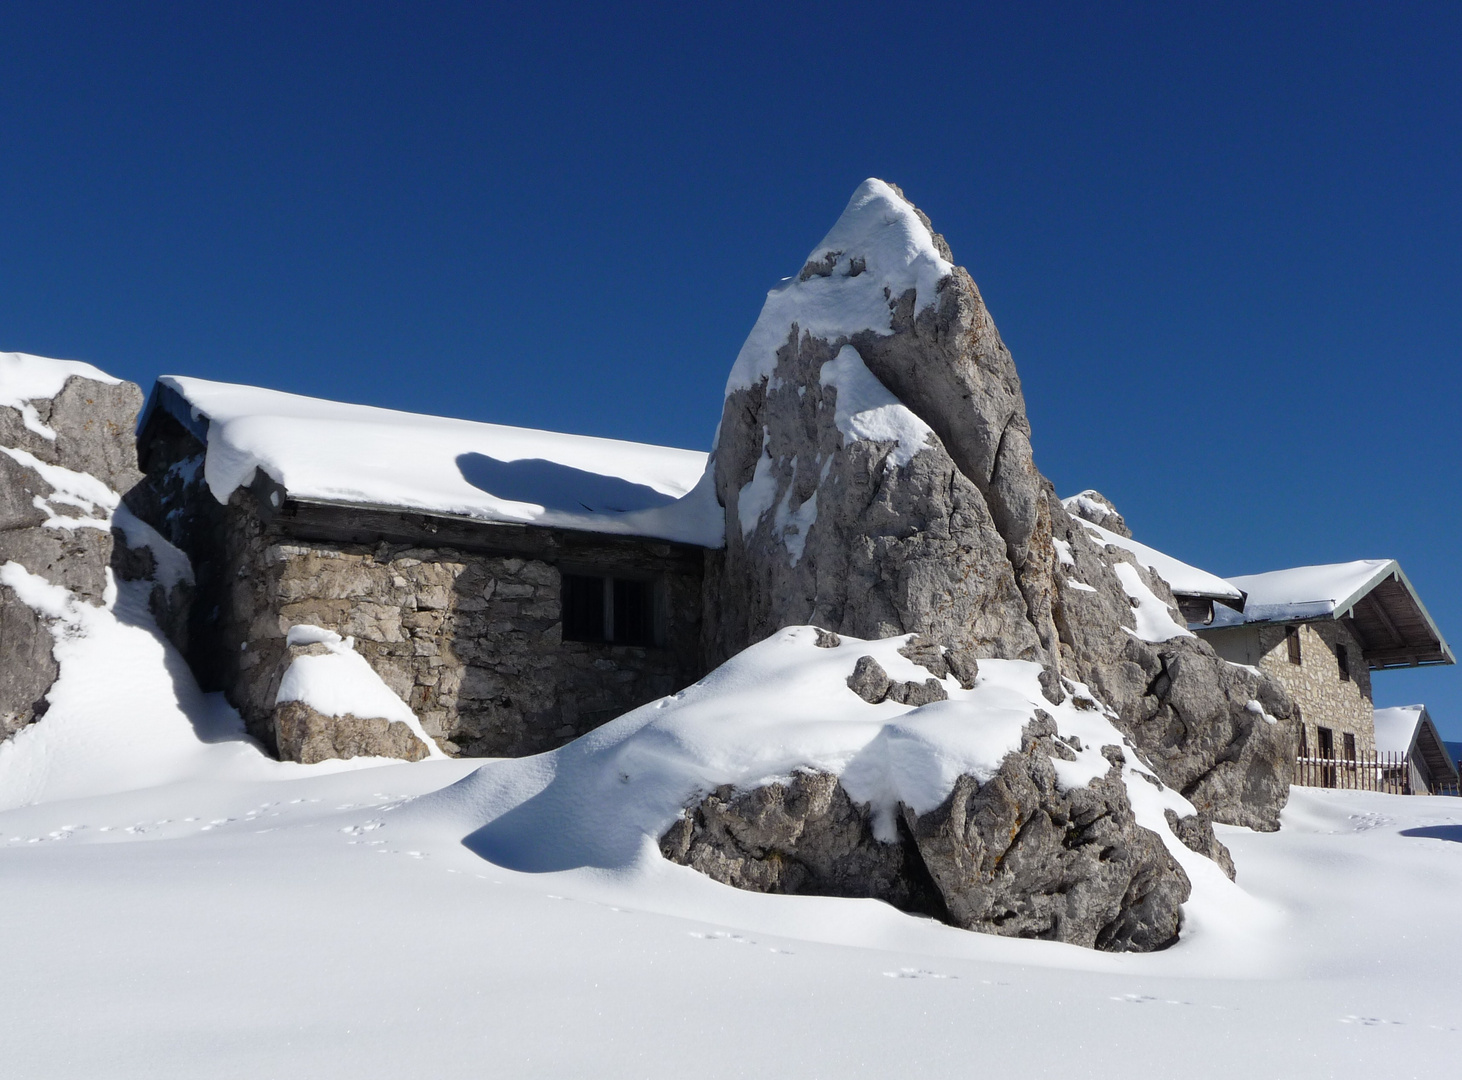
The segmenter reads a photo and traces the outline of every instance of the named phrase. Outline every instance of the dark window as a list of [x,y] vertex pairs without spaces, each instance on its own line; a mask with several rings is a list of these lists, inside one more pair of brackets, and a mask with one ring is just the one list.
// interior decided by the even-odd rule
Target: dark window
[[654,615],[654,591],[652,582],[636,580],[613,579],[613,641],[617,644],[645,646],[652,645],[655,638]]
[[1336,654],[1341,681],[1350,681],[1351,676],[1348,653],[1346,646],[1342,643],[1337,643]]
[[1299,628],[1295,626],[1286,626],[1285,633],[1289,662],[1297,665],[1301,663],[1301,658]]
[[657,642],[655,586],[653,581],[564,573],[562,577],[562,636],[565,641],[601,642],[621,645],[652,646]]
[[562,578],[561,596],[562,600],[562,635],[564,640],[599,642],[606,641],[605,598],[605,579],[595,576],[564,574]]
[[1351,733],[1345,733],[1343,736],[1343,742],[1344,754],[1347,761],[1354,762],[1357,760],[1357,751],[1355,735]]

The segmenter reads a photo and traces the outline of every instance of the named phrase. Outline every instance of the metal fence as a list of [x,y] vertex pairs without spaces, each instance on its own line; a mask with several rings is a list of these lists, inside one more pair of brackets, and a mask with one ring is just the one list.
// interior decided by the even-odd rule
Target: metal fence
[[1408,795],[1413,794],[1411,766],[1405,754],[1377,752],[1373,757],[1356,759],[1324,758],[1302,755],[1297,758],[1293,784],[1300,786],[1359,790]]

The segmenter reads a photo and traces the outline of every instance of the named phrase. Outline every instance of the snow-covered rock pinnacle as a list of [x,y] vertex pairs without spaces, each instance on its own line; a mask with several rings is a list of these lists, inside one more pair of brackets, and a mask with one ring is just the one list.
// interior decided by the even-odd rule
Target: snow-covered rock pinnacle
[[[796,275],[772,290],[731,371],[711,468],[727,523],[726,548],[707,569],[707,660],[715,663],[791,624],[813,624],[866,639],[917,632],[974,657],[1029,660],[1043,665],[1048,701],[1060,702],[1074,681],[1090,686],[1119,717],[1119,725],[1162,777],[1215,819],[1274,829],[1287,794],[1293,749],[1287,697],[1267,678],[1226,664],[1185,629],[1168,585],[1124,548],[1104,543],[1068,513],[1034,463],[1030,427],[1018,373],[973,280],[923,214],[892,184],[870,179],[860,186],[835,225]],[[1262,701],[1262,718],[1246,706]]]

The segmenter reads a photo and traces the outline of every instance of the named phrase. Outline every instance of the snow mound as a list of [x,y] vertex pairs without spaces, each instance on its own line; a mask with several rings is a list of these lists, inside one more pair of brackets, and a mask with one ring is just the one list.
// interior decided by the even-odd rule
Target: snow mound
[[[1039,664],[982,659],[974,688],[965,691],[952,675],[942,681],[949,699],[915,708],[888,701],[871,706],[846,685],[859,657],[871,654],[895,681],[925,681],[931,674],[899,653],[909,636],[867,642],[845,636],[839,648],[818,647],[815,627],[789,627],[744,651],[683,692],[648,704],[548,754],[491,762],[457,784],[421,801],[417,812],[444,813],[474,829],[465,843],[492,862],[516,870],[542,872],[585,867],[640,870],[660,860],[657,841],[687,807],[720,785],[752,789],[807,769],[836,773],[854,801],[870,805],[878,839],[894,840],[894,811],[900,802],[923,814],[943,802],[962,773],[988,780],[1021,741],[1022,730],[1039,708],[1053,716],[1062,737],[1075,736],[1083,748],[1074,761],[1052,760],[1063,788],[1081,786],[1109,771],[1100,748],[1125,742],[1108,717],[1079,683],[1061,706],[1053,705],[1041,695]],[[1232,886],[1213,863],[1181,846],[1167,825],[1163,812],[1171,807],[1181,818],[1195,811],[1181,795],[1160,785],[1129,749],[1122,772],[1138,822],[1161,836],[1198,889],[1223,891]]]
[[0,567],[0,582],[12,588],[24,603],[50,621],[60,676],[47,694],[49,708],[43,717],[0,744],[0,808],[148,787],[193,777],[254,777],[272,763],[244,733],[241,718],[217,695],[202,694],[179,653],[156,630],[147,602],[152,582],[123,582],[109,589],[109,606],[95,606],[77,599],[68,591],[10,561]]
[[954,270],[940,252],[929,228],[908,202],[888,183],[872,177],[860,185],[832,229],[809,255],[805,271],[771,290],[756,324],[741,349],[726,384],[726,395],[752,386],[773,374],[777,350],[785,343],[794,322],[802,333],[832,341],[866,331],[892,333],[890,302],[912,289],[916,292],[915,313],[936,302],[939,282]]

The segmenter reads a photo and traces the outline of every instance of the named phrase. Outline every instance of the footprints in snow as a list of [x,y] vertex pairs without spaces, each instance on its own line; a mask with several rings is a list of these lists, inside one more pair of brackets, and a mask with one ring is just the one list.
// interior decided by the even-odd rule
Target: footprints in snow
[[[724,941],[732,943],[756,947],[758,943],[740,934],[728,931],[711,931],[707,932],[689,931],[688,936],[696,939],[710,941]],[[768,945],[767,951],[780,955],[796,955],[792,951]]]
[[[231,825],[247,825],[287,815],[291,811],[323,802],[319,797],[299,797],[291,799],[266,802],[236,815],[206,818],[198,815],[95,826],[82,823],[64,824],[55,829],[33,835],[0,836],[0,848],[66,840],[83,833],[108,834],[107,840],[146,837],[152,840],[181,838],[199,833],[211,833]],[[365,808],[385,813],[396,809],[411,800],[409,796],[381,792],[373,794],[372,798],[380,801],[338,806],[337,810]],[[278,825],[272,825],[254,832],[269,832]],[[379,825],[368,825],[360,828],[365,832]],[[425,857],[420,853],[407,853],[419,857]]]

